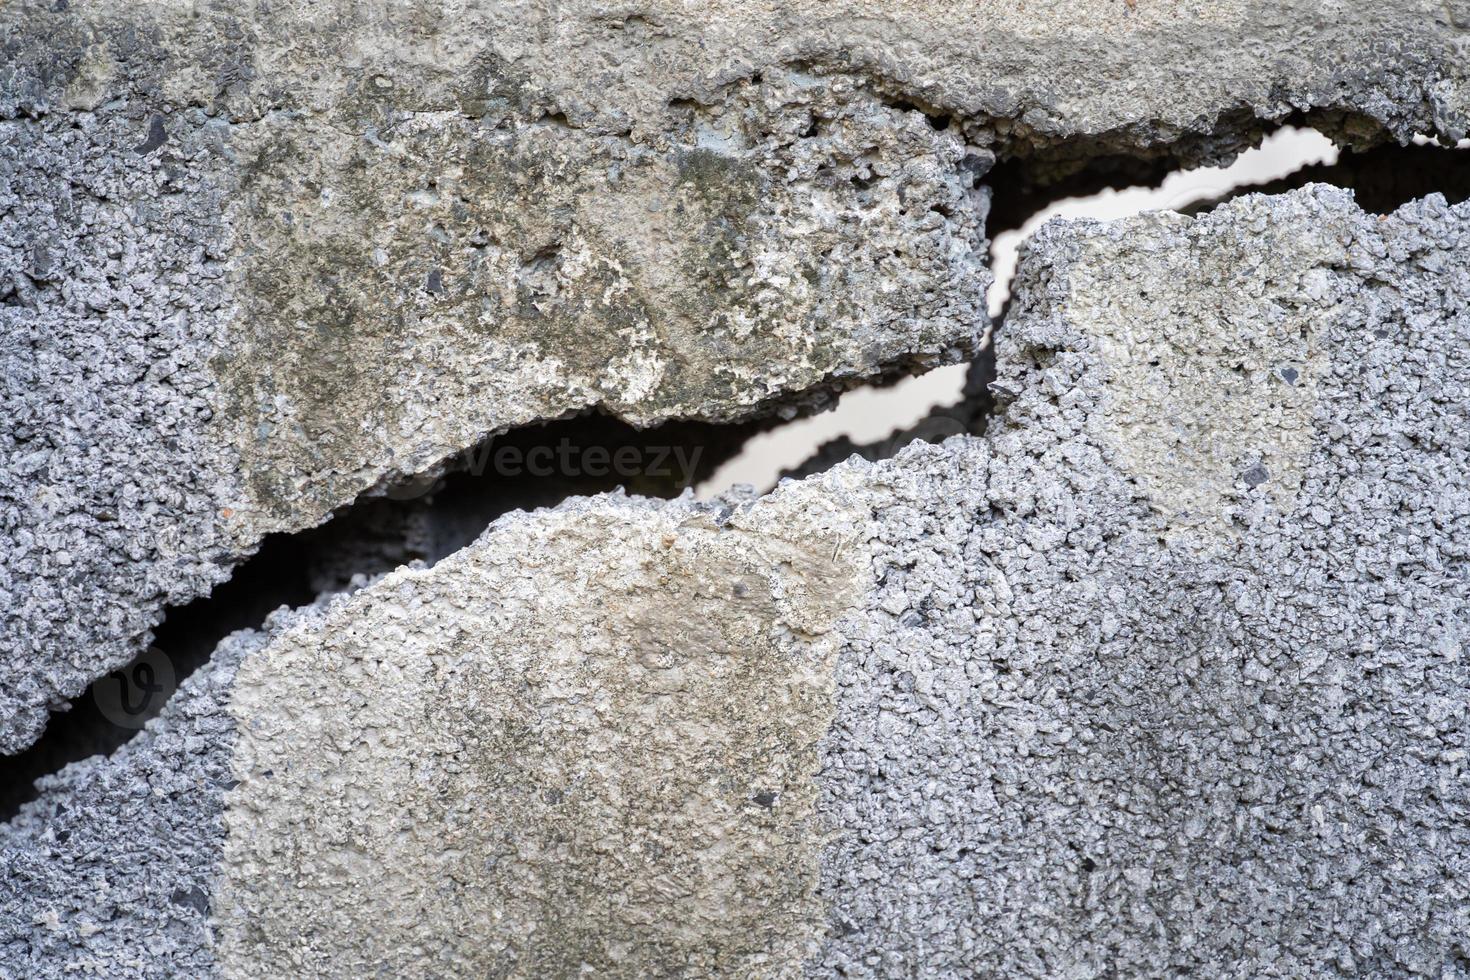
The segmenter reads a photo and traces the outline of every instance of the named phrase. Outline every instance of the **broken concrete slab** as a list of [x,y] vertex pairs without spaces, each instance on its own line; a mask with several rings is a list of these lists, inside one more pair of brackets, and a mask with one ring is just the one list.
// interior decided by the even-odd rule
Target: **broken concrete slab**
[[[819,827],[814,820],[818,743],[830,720],[836,619],[855,608],[867,573],[857,548],[867,517],[813,483],[728,514],[703,505],[600,498],[501,523],[474,546],[427,572],[398,574],[336,607],[323,624],[294,630],[242,665],[229,706],[240,733],[216,898],[217,954],[223,976],[260,976],[303,969],[315,975],[570,974],[587,969],[624,975],[749,975],[799,961],[817,936]],[[346,710],[321,712],[324,677]],[[351,882],[349,901],[329,881]]]
[[997,153],[1030,154],[1039,175],[1105,152],[1216,161],[1254,140],[1266,123],[1304,115],[1351,142],[1465,134],[1464,13],[1452,2],[1325,10],[1313,3],[1168,6],[1082,0],[1041,11],[920,4],[718,4],[699,13],[658,0],[610,11],[599,4],[151,4],[11,2],[0,15],[0,203],[9,217],[0,244],[7,415],[14,420],[1,476],[8,617],[0,666],[0,753],[32,742],[51,710],[142,648],[164,608],[205,593],[268,533],[306,528],[365,491],[432,468],[488,433],[597,407],[639,424],[686,417],[724,420],[814,403],[861,379],[965,358],[983,335],[985,172]]
[[599,4],[144,4],[11,2],[0,14],[0,203],[8,217],[0,248],[8,436],[3,474],[6,624],[0,673],[0,753],[34,740],[49,711],[143,647],[163,608],[205,593],[268,533],[306,528],[365,491],[431,468],[488,433],[597,407],[642,425],[677,416],[724,420],[811,403],[863,378],[965,358],[983,336],[985,190],[976,183],[998,153],[1030,155],[1037,176],[1107,152],[1212,162],[1253,141],[1267,123],[1303,115],[1351,142],[1466,133],[1464,10],[1438,2],[1328,10],[1315,3],[1175,5],[1082,0],[1041,10],[914,4],[717,4],[699,13],[658,0],[608,10]]
[[1468,782],[1466,531],[1470,531],[1467,318],[1469,209],[1431,197],[1384,218],[1359,213],[1345,193],[1319,187],[1277,198],[1247,197],[1195,220],[1162,213],[1110,224],[1053,222],[1032,243],[998,349],[1000,410],[982,440],[914,450],[887,474],[871,617],[853,632],[838,671],[838,713],[824,759],[825,810],[843,830],[823,859],[831,929],[816,972],[946,976],[984,970],[1003,975],[1455,975],[1465,960]]
[[[502,520],[474,545],[428,571],[402,571],[254,644],[205,709],[170,708],[152,737],[212,721],[190,752],[230,745],[233,789],[215,788],[190,848],[186,883],[210,882],[213,973],[262,976],[288,963],[357,975],[378,965],[410,974],[484,968],[531,976],[586,962],[616,976],[719,967],[756,975],[1154,975],[1453,974],[1466,957],[1470,831],[1467,580],[1470,341],[1469,208],[1429,198],[1382,219],[1359,212],[1346,193],[1318,186],[1278,198],[1244,197],[1206,215],[1050,224],[1031,248],[997,353],[1002,410],[984,436],[911,447],[887,462],[853,461],[752,502],[707,505],[596,498]],[[172,891],[113,884],[154,904],[132,916],[94,913],[103,854],[42,839],[56,804],[105,823],[106,785],[128,786],[126,753],[72,767],[1,836],[33,885],[0,903],[0,948],[24,950],[49,936],[81,937],[45,964],[114,963]],[[177,807],[166,790],[134,794],[154,825],[176,827]],[[202,963],[199,932],[144,963]],[[189,742],[156,742],[173,759]]]
[[[0,834],[6,884],[0,894],[0,952],[40,974],[88,963],[110,973],[135,963],[144,975],[358,975],[385,967],[404,976],[495,970],[558,976],[591,961],[615,972],[760,972],[769,961],[796,962],[815,938],[821,829],[813,824],[818,743],[830,717],[836,621],[863,593],[865,511],[848,511],[812,482],[743,508],[606,496],[503,519],[475,545],[428,570],[402,570],[353,595],[278,619],[270,633],[237,635],[146,731],[116,756],[70,766]],[[346,877],[361,902],[349,913],[315,876]],[[342,707],[300,727],[329,687]],[[123,893],[156,905],[137,918],[115,907]],[[97,853],[99,833],[128,839],[121,852]],[[605,610],[595,625],[582,619],[588,600]],[[106,874],[112,886],[97,906],[95,877]],[[424,813],[379,820],[403,805]],[[149,861],[152,850],[169,850],[168,863]],[[165,929],[172,942],[152,943],[153,929]],[[664,914],[677,892],[680,916]],[[569,858],[587,873],[567,875]]]
[[[463,100],[440,104],[438,90],[384,77],[338,78],[320,105],[278,106],[245,119],[213,105],[214,74],[200,74],[197,39],[168,8],[91,22],[89,13],[38,14],[10,34],[17,57],[3,92],[3,206],[12,216],[0,238],[8,413],[14,421],[4,471],[7,619],[0,692],[0,751],[17,751],[40,733],[47,711],[141,648],[164,607],[206,592],[269,533],[310,527],[368,490],[428,470],[494,432],[596,409],[644,426],[676,417],[728,421],[811,402],[872,375],[963,359],[985,331],[981,166],[960,139],[838,77],[815,84],[773,75],[650,141],[570,127],[525,78],[485,57],[457,78]],[[319,68],[299,61],[270,83]],[[241,58],[268,53],[236,44]]]

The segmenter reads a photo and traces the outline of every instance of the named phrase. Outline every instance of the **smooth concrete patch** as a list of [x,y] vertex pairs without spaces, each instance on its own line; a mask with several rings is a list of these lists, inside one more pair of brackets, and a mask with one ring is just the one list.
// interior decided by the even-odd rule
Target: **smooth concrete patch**
[[[1344,312],[1344,297],[1333,286],[1334,272],[1348,263],[1352,228],[1334,219],[1335,204],[1301,196],[1275,201],[1253,197],[1224,216],[1195,220],[1163,212],[1083,236],[1075,253],[1070,253],[1069,296],[1054,313],[1083,326],[1098,358],[1106,399],[1089,420],[1100,444],[1114,448],[1122,465],[1176,528],[1228,533],[1226,503],[1241,485],[1262,486],[1278,508],[1289,511],[1304,474],[1314,429],[1319,378],[1329,366],[1323,354],[1323,329]],[[1223,237],[1218,230],[1226,222],[1249,233]],[[1042,386],[1055,383],[1043,368]]]
[[865,586],[861,549],[866,515],[833,503],[813,485],[794,488],[737,513],[605,498],[501,522],[475,545],[427,572],[399,572],[332,609],[325,621],[287,633],[243,662],[230,707],[240,731],[226,821],[229,833],[215,895],[222,976],[406,976],[791,975],[815,943],[823,916],[814,894],[822,830],[815,823],[817,745],[833,714],[834,621],[854,608]]

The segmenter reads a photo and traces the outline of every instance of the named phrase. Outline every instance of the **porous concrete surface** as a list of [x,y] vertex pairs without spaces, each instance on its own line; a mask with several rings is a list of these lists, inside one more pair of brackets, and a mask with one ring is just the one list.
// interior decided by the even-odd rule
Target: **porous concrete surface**
[[0,10],[0,324],[8,430],[0,434],[0,598],[11,607],[0,642],[0,753],[34,740],[50,710],[144,646],[163,609],[204,593],[268,533],[309,527],[362,492],[429,469],[488,433],[597,406],[640,424],[672,417],[727,419],[811,403],[868,376],[962,359],[983,334],[985,188],[976,186],[998,152],[1030,155],[1035,178],[1107,153],[1205,162],[1229,156],[1273,122],[1304,115],[1348,142],[1466,134],[1465,0],[1385,4],[1082,0],[1048,4],[903,2],[684,3],[296,2],[23,2]]
[[222,641],[208,664],[184,682],[159,717],[110,757],[96,757],[71,765],[41,782],[41,796],[0,829],[0,976],[8,980],[69,976],[134,977],[202,977],[214,974],[210,897],[222,852],[224,795],[230,786],[235,727],[226,710],[229,689],[241,656],[265,643],[268,632],[242,632]]
[[[1030,247],[997,352],[1001,409],[984,436],[910,447],[887,462],[852,461],[756,500],[707,505],[602,497],[502,519],[473,546],[428,571],[401,571],[250,648],[225,700],[217,688],[206,712],[239,784],[197,820],[165,794],[137,794],[136,811],[185,836],[192,863],[118,875],[110,891],[82,887],[51,852],[41,820],[57,803],[107,826],[67,774],[9,831],[7,861],[49,887],[17,916],[0,907],[12,947],[96,922],[91,944],[33,957],[52,976],[89,955],[114,975],[162,975],[171,961],[137,953],[175,874],[192,889],[208,878],[214,923],[167,952],[232,976],[332,973],[567,975],[587,966],[607,975],[908,976],[1464,976],[1470,968],[1470,710],[1465,645],[1470,633],[1470,272],[1464,264],[1470,209],[1430,198],[1382,218],[1361,213],[1344,192],[1318,186],[1281,197],[1244,197],[1198,219],[1160,213],[1111,224],[1053,222]],[[180,725],[173,705],[152,739],[68,772],[115,780],[180,743],[161,740]],[[74,868],[107,860],[95,847]],[[1177,421],[1160,428],[1144,405]]]
[[1163,213],[1112,223],[1050,223],[1031,244],[997,351],[1001,410],[983,439],[914,448],[873,472],[877,591],[849,634],[839,666],[836,721],[824,747],[823,811],[840,830],[823,859],[830,936],[810,975],[941,976],[1465,976],[1470,970],[1470,711],[1466,646],[1470,633],[1470,268],[1470,209],[1432,197],[1384,218],[1360,213],[1345,193],[1319,186],[1279,198],[1245,197],[1197,220]]
[[223,976],[571,976],[583,971],[630,976],[743,976],[791,969],[813,944],[822,913],[815,898],[822,829],[813,823],[817,745],[831,718],[835,619],[853,610],[866,585],[860,550],[867,516],[814,482],[737,509],[604,496],[502,521],[471,547],[427,571],[397,573],[245,659],[236,680],[230,707],[240,732],[216,899],[219,962]]

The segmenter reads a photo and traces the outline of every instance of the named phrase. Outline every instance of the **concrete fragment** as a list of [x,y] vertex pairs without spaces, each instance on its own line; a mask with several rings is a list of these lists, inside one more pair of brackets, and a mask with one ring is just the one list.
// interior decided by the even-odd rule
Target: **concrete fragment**
[[[0,476],[9,605],[0,657],[0,752],[20,749],[42,729],[47,711],[137,650],[165,607],[204,593],[268,533],[308,528],[364,492],[428,470],[492,432],[596,409],[643,426],[678,417],[728,421],[812,401],[873,374],[958,360],[984,333],[983,198],[974,181],[990,159],[912,111],[888,105],[850,76],[815,79],[790,71],[732,85],[718,104],[691,107],[654,138],[568,123],[554,98],[484,45],[451,75],[420,76],[422,49],[368,71],[342,50],[324,59],[278,42],[303,36],[294,11],[249,22],[222,10],[196,21],[185,6],[102,6],[5,9],[11,66],[0,90],[0,204],[10,216],[0,237],[8,442]],[[199,33],[219,32],[238,63],[222,64]]]
[[[187,883],[210,879],[214,973],[268,976],[293,962],[331,971],[560,973],[586,963],[615,976],[729,970],[744,975],[1457,975],[1468,958],[1470,829],[1467,548],[1470,537],[1470,337],[1469,208],[1429,198],[1382,220],[1356,210],[1347,194],[1318,186],[1278,198],[1244,197],[1208,215],[1050,224],[1031,247],[998,352],[1001,411],[984,436],[911,447],[891,461],[849,463],[732,510],[601,497],[502,521],[475,545],[427,572],[401,572],[251,648],[230,690],[234,737],[216,729],[197,752],[231,743],[236,788],[197,825]],[[35,958],[56,975],[85,955],[114,968],[170,889],[121,876],[113,888],[144,897],[134,915],[96,916],[97,893],[75,885],[107,858],[41,848],[42,815],[59,802],[90,815],[75,780],[121,778],[132,757],[177,758],[180,712],[172,706],[149,744],[74,768],[4,834],[8,862],[37,884],[0,907],[0,950],[95,921],[91,947]],[[137,805],[163,825],[180,823],[178,804],[158,793]],[[1240,355],[1260,412],[1229,385]],[[1175,429],[1147,425],[1144,405],[1179,417]],[[1290,381],[1275,363],[1305,343]],[[1309,407],[1275,386],[1309,386]]]
[[998,348],[1000,410],[983,440],[913,450],[877,471],[875,592],[839,663],[837,713],[822,772],[825,812],[842,830],[823,860],[830,933],[813,975],[1201,976],[1460,975],[1468,958],[1470,817],[1466,546],[1470,529],[1469,273],[1463,260],[1470,210],[1432,197],[1382,219],[1360,213],[1344,193],[1318,186],[1278,198],[1246,197],[1194,220],[1161,213],[1114,223],[1051,223],[1031,245]]
[[210,898],[222,850],[224,795],[230,786],[235,727],[224,707],[240,656],[262,645],[269,634],[246,632],[222,642],[210,663],[184,682],[159,719],[113,755],[75,763],[43,781],[43,795],[0,830],[0,976],[10,980],[83,974],[123,977],[210,976],[215,970]]
[[469,549],[426,572],[397,574],[249,657],[237,678],[230,710],[241,732],[216,899],[220,972],[225,976],[274,976],[302,970],[317,976],[570,975],[586,969],[623,975],[740,975],[793,969],[815,940],[822,913],[814,897],[822,832],[813,822],[817,744],[831,717],[835,619],[853,608],[865,585],[857,548],[864,521],[811,486],[793,489],[731,516],[703,507],[603,498],[501,523]]
[[[599,497],[501,521],[478,543],[428,571],[401,570],[350,597],[277,620],[271,633],[232,638],[141,738],[115,756],[70,766],[1,834],[0,955],[41,975],[88,966],[115,975],[276,976],[304,971],[323,976],[474,974],[567,975],[587,964],[619,975],[790,972],[814,946],[822,915],[814,894],[823,829],[814,824],[818,743],[831,717],[835,619],[854,608],[865,587],[865,519],[811,483],[743,508]],[[127,836],[128,847],[98,852],[102,834]],[[116,907],[122,894],[149,906],[130,915]],[[109,875],[113,889],[99,898],[91,880]],[[349,909],[337,900],[344,884],[356,898]],[[149,947],[161,927],[176,941]]]

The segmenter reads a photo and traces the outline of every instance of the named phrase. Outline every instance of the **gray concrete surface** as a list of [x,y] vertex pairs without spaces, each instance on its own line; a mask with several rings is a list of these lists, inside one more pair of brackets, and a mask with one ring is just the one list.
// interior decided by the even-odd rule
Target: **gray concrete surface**
[[[737,87],[716,105],[692,106],[655,141],[569,124],[553,100],[487,50],[461,66],[450,94],[404,53],[404,78],[369,72],[341,50],[326,60],[272,46],[269,15],[228,46],[236,58],[285,59],[272,67],[195,63],[214,49],[198,35],[242,26],[233,13],[192,20],[178,8],[69,8],[60,15],[17,6],[4,11],[11,62],[0,98],[3,138],[5,405],[9,418],[3,480],[6,620],[0,662],[0,752],[20,749],[39,733],[48,710],[139,649],[163,608],[205,592],[269,532],[300,530],[395,477],[426,472],[492,432],[598,408],[643,426],[671,418],[735,419],[812,402],[876,373],[956,361],[974,350],[984,330],[984,196],[974,185],[985,161],[916,112],[888,106],[851,79],[787,72]],[[334,75],[307,105],[296,88],[322,69]]]
[[[119,976],[165,976],[179,964],[210,975],[572,975],[937,976],[1463,976],[1470,961],[1470,719],[1466,702],[1470,523],[1470,274],[1463,263],[1470,209],[1429,198],[1382,219],[1358,211],[1346,193],[1319,186],[1279,197],[1244,197],[1208,214],[1049,224],[1028,250],[998,352],[1000,412],[985,436],[910,447],[888,462],[853,461],[758,499],[706,504],[600,497],[499,521],[476,544],[428,571],[407,570],[224,650],[201,683],[116,758],[73,766],[0,835],[9,882],[0,902],[0,951],[43,977],[86,966]],[[136,826],[132,861],[87,842],[119,830]],[[196,887],[209,894],[210,924],[170,901]],[[151,940],[163,915],[182,916],[166,944]]]
[[801,4],[603,4],[24,2],[0,10],[0,327],[5,338],[0,597],[9,607],[0,644],[0,753],[31,743],[51,710],[144,646],[163,609],[205,593],[268,533],[312,526],[338,507],[402,475],[429,471],[485,434],[598,406],[642,425],[671,417],[732,418],[815,403],[869,376],[963,360],[984,333],[984,175],[996,153],[1031,155],[1035,176],[1063,172],[1100,153],[1165,154],[1193,164],[1227,158],[1275,121],[1303,114],[1347,142],[1466,133],[1464,4],[1128,3],[1085,0],[1025,9],[1007,3]]
[[997,348],[1002,406],[985,439],[914,448],[868,478],[881,489],[871,614],[855,622],[837,673],[837,719],[825,745],[823,809],[842,830],[823,858],[831,936],[809,973],[887,976],[1464,976],[1470,968],[1470,785],[1466,663],[1470,468],[1467,240],[1470,210],[1429,199],[1383,219],[1356,212],[1344,193],[1320,187],[1277,198],[1245,197],[1197,220],[1171,215],[1047,225],[1023,257],[1016,301]]
[[78,763],[43,781],[43,796],[0,830],[0,976],[7,980],[78,975],[150,978],[211,976],[215,971],[210,903],[223,841],[223,797],[230,784],[235,728],[224,707],[240,656],[263,643],[267,633],[242,633],[223,641],[209,664],[183,683],[159,720],[111,756]]

